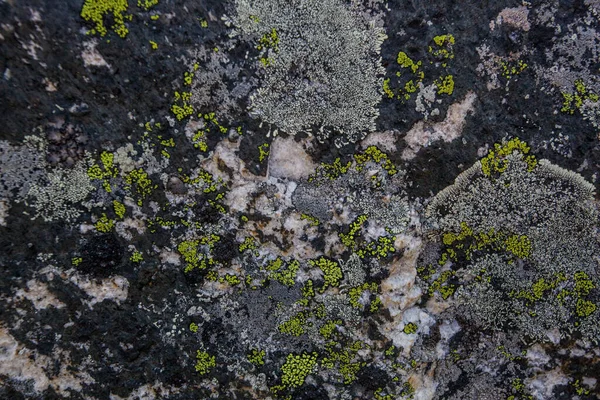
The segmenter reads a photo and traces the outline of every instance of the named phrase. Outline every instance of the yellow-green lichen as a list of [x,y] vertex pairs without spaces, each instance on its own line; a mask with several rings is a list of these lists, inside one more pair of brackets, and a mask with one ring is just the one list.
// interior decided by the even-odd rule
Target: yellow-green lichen
[[259,43],[256,48],[259,50],[270,48],[274,49],[277,53],[279,50],[278,46],[279,44],[279,37],[276,29],[272,28],[270,32],[266,33],[259,39]]
[[299,312],[290,319],[285,321],[278,326],[278,330],[282,333],[291,335],[295,336],[299,336],[305,333],[305,326],[307,323],[307,316],[305,312]]
[[295,279],[300,266],[300,264],[297,260],[293,260],[287,264],[285,268],[283,268],[283,260],[280,258],[278,258],[268,264],[266,268],[269,274],[269,278],[277,281],[287,286],[293,286],[295,283]]
[[216,261],[210,256],[199,251],[199,246],[208,246],[209,251],[213,250],[215,245],[220,239],[219,235],[212,234],[210,235],[204,236],[199,239],[193,240],[186,240],[180,243],[177,247],[177,249],[185,261],[186,265],[184,272],[187,273],[197,268],[203,270],[210,266],[215,265]]
[[228,130],[226,127],[219,123],[214,112],[210,112],[203,115],[201,116],[205,119],[204,120],[214,125],[218,130],[221,134],[226,134]]
[[447,270],[442,272],[438,278],[433,281],[429,287],[428,291],[431,296],[436,292],[440,293],[443,299],[446,299],[454,294],[456,287],[454,284],[448,283],[448,280],[455,275],[454,271]]
[[510,62],[502,61],[500,64],[502,71],[502,76],[509,79],[514,76],[519,74],[527,68],[529,64],[527,64],[521,60],[517,60],[516,62]]
[[208,145],[206,142],[206,132],[203,130],[199,130],[193,135],[191,140],[195,148],[199,149],[202,152],[206,152],[208,149]]
[[102,214],[102,215],[95,224],[95,227],[98,232],[107,233],[113,230],[115,224],[113,220],[109,219],[105,213]]
[[245,252],[243,251],[250,250],[255,251],[258,247],[255,238],[251,236],[245,238],[243,242],[239,245],[238,249],[240,253]]
[[337,369],[342,376],[344,384],[349,384],[356,380],[358,371],[367,364],[365,362],[354,360],[359,350],[363,348],[362,342],[356,341],[348,346],[342,346],[338,343],[334,341],[330,341],[324,346],[327,354],[321,361],[322,365],[326,368],[333,369],[337,367]]
[[130,257],[130,261],[136,263],[143,261],[143,257],[142,253],[138,251],[134,251],[132,255]]
[[319,225],[319,220],[315,217],[303,213],[300,217],[301,220],[307,220],[311,223],[309,224],[314,227]]
[[578,316],[584,318],[588,317],[589,316],[596,311],[597,307],[596,304],[588,300],[580,299],[578,299],[576,305],[575,311],[577,315]]
[[375,241],[370,242],[362,248],[357,250],[356,253],[360,258],[364,258],[368,256],[376,257],[378,259],[385,258],[391,253],[395,252],[394,241],[394,237],[385,236],[381,236]]
[[152,185],[152,181],[150,180],[148,175],[142,168],[138,168],[131,171],[125,177],[125,181],[127,185],[125,188],[126,190],[130,190],[135,187],[137,193],[140,197],[137,202],[138,205],[141,206],[145,198],[152,193],[153,189],[157,189],[157,185]]
[[226,274],[224,278],[224,281],[228,283],[229,285],[234,286],[235,286],[241,283],[241,281],[239,277],[237,275],[233,274]]
[[176,91],[174,95],[174,101],[171,106],[171,110],[178,120],[180,121],[194,113],[194,109],[189,102],[191,98],[191,92],[184,92],[180,93]]
[[126,211],[125,205],[122,203],[116,200],[113,200],[113,208],[115,213],[119,219],[123,219]]
[[268,149],[269,149],[269,145],[268,143],[264,143],[258,147],[259,153],[259,162],[261,162],[266,158],[268,157],[270,153]]
[[505,240],[504,244],[506,250],[510,252],[517,257],[521,259],[527,258],[531,253],[531,249],[532,247],[531,242],[527,236],[523,235],[511,235]]
[[89,32],[92,34],[99,33],[102,37],[106,35],[108,31],[104,23],[104,19],[110,14],[112,14],[113,25],[110,28],[118,35],[123,38],[127,35],[128,31],[127,27],[125,25],[125,20],[131,18],[126,13],[128,9],[128,4],[127,0],[85,0],[80,13],[81,17],[87,21],[92,23],[96,26]]
[[501,173],[506,170],[507,166],[505,158],[509,155],[516,151],[522,154],[523,159],[527,164],[530,172],[537,166],[537,159],[532,155],[528,155],[530,148],[526,143],[517,138],[514,138],[503,144],[495,143],[494,150],[490,150],[487,156],[481,159],[481,167],[483,174],[489,177],[496,173]]
[[454,90],[454,80],[452,75],[446,75],[434,81],[434,83],[437,87],[438,89],[437,93],[440,94],[445,94],[452,95],[452,94]]
[[394,397],[390,394],[382,394],[384,393],[384,389],[382,388],[378,388],[374,393],[375,400],[394,400]]
[[91,180],[103,180],[102,185],[106,192],[108,193],[112,192],[112,188],[110,182],[110,178],[116,178],[119,172],[114,163],[114,154],[110,152],[104,151],[100,154],[100,159],[102,167],[96,163],[89,167],[87,173]]
[[404,52],[400,51],[398,54],[397,59],[397,63],[402,67],[411,69],[412,73],[416,73],[422,64],[422,62],[421,61],[415,62]]
[[281,380],[283,388],[292,388],[299,387],[303,385],[307,376],[312,373],[317,363],[317,353],[304,353],[298,355],[290,354],[286,357],[286,361],[282,367],[282,375]]
[[261,366],[265,364],[264,360],[265,354],[265,350],[253,349],[251,349],[251,351],[247,356],[248,361],[256,366]]
[[335,287],[339,286],[339,282],[343,276],[341,268],[338,263],[332,260],[328,259],[324,257],[317,258],[319,259],[309,261],[310,265],[320,268],[323,273],[324,284],[320,291],[322,294],[327,287]]
[[308,306],[310,299],[315,297],[315,293],[312,280],[307,280],[301,289],[302,297],[304,297],[297,302],[300,304],[306,306]]
[[434,44],[428,48],[429,53],[430,53],[435,57],[443,61],[442,66],[447,67],[446,60],[454,58],[454,54],[453,47],[455,43],[455,37],[451,34],[447,34],[445,35],[439,35],[434,37],[433,40]]
[[350,288],[348,292],[349,300],[350,304],[355,308],[361,308],[361,305],[359,301],[362,295],[366,291],[370,291],[376,293],[378,289],[378,286],[376,282],[370,283],[366,283],[365,281],[362,285]]
[[563,105],[561,109],[562,112],[570,114],[574,114],[575,111],[580,110],[583,105],[584,101],[598,102],[599,98],[598,94],[594,93],[588,89],[582,80],[579,79],[574,82],[574,92],[570,93],[566,92],[562,92],[563,100]]
[[386,350],[385,349],[384,355],[388,357],[393,357],[396,353],[397,348],[393,345]]
[[406,334],[413,334],[417,332],[418,328],[418,327],[415,323],[411,322],[409,322],[404,326],[403,331]]
[[340,232],[339,236],[343,244],[347,247],[351,249],[355,249],[357,245],[356,242],[356,237],[359,231],[361,230],[362,226],[368,219],[367,215],[360,215],[350,224],[350,228],[347,234],[341,233]]
[[397,168],[389,158],[388,155],[375,146],[372,145],[367,147],[364,152],[358,153],[353,156],[356,162],[356,170],[360,172],[365,166],[369,162],[374,162],[380,164],[390,177],[398,173]]
[[145,9],[143,10],[148,10],[159,3],[159,0],[138,0],[137,3],[138,7]]
[[336,158],[332,164],[323,163],[318,167],[317,173],[309,177],[308,182],[312,182],[316,179],[317,175],[321,175],[325,177],[330,180],[334,180],[343,174],[347,173],[352,164],[349,160],[345,165],[342,165],[340,158]]
[[328,321],[323,325],[320,327],[319,332],[325,339],[330,339],[332,335],[336,329],[336,327],[342,325],[342,321],[338,319],[339,320],[332,320]]
[[394,97],[395,96],[393,91],[390,86],[390,78],[386,78],[383,82],[383,86],[382,88],[384,93],[388,98],[393,99]]
[[216,360],[215,356],[212,356],[206,352],[198,350],[196,356],[197,362],[196,360],[195,369],[201,376],[209,373],[211,369],[216,366]]

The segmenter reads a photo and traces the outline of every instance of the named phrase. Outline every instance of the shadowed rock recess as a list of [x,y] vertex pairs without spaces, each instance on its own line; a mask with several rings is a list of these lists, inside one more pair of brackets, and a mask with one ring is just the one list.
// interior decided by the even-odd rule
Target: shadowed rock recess
[[372,400],[425,399],[488,400],[600,399],[600,1],[302,0],[0,0],[0,399],[180,400],[197,399]]

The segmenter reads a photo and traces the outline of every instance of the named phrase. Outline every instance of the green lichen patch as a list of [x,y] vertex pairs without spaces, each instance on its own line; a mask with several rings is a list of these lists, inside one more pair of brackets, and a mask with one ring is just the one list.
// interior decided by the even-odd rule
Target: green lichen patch
[[216,357],[211,355],[204,351],[198,350],[196,355],[196,359],[195,370],[201,375],[207,375],[216,365]]
[[127,0],[86,0],[83,5],[81,11],[81,17],[88,21],[92,22],[95,26],[90,32],[93,34],[97,33],[104,37],[107,34],[108,30],[104,23],[105,16],[111,15],[114,21],[113,25],[110,28],[123,39],[129,32],[125,24],[125,19],[131,19],[131,15],[124,14],[128,11],[128,4]]
[[329,287],[335,287],[339,286],[339,283],[343,276],[342,271],[338,263],[332,260],[328,259],[324,257],[317,258],[319,259],[309,261],[310,265],[317,267],[323,272],[323,276],[324,284],[319,291],[322,293]]
[[[434,94],[451,96],[454,92],[454,76],[445,71],[455,56],[454,49],[456,42],[452,34],[434,36],[427,50],[427,57],[421,60],[412,57],[404,51],[399,51],[396,58],[396,66],[391,68],[395,73],[393,77],[386,77],[383,82],[382,90],[389,99],[399,99],[404,103],[417,96],[417,107],[421,112],[425,111],[422,96],[430,98],[431,94],[424,94],[431,87],[435,88]],[[431,103],[431,100],[425,101]]]

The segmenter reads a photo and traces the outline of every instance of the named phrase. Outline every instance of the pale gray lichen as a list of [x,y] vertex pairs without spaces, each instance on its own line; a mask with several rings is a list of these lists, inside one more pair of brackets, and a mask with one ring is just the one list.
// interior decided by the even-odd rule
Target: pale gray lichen
[[343,262],[341,259],[339,262],[343,272],[343,275],[348,285],[353,286],[357,286],[363,283],[365,279],[366,274],[365,267],[362,262],[360,258],[356,253],[352,253],[346,262]]
[[294,205],[299,211],[313,216],[324,222],[329,221],[335,215],[341,215],[347,212],[353,215],[368,215],[369,223],[393,234],[398,234],[405,231],[409,223],[410,206],[404,190],[406,184],[404,179],[406,171],[389,169],[389,164],[375,162],[371,160],[363,164],[357,163],[356,158],[348,167],[346,172],[331,177],[328,171],[330,166],[322,166],[318,168],[314,176],[307,182],[301,183],[293,194],[292,199]]
[[44,183],[36,183],[32,185],[27,194],[26,203],[32,207],[35,211],[33,218],[41,217],[44,221],[69,220],[73,220],[79,216],[82,212],[77,206],[86,199],[89,194],[94,188],[87,173],[87,167],[84,161],[78,163],[71,169],[58,168],[48,174]]
[[[240,99],[249,97],[250,92],[258,86],[257,78],[244,76],[243,69],[239,64],[230,62],[226,52],[217,52],[212,48],[208,48],[204,46],[200,46],[190,53],[190,58],[186,63],[191,68],[189,74],[193,75],[190,86],[191,97],[190,101],[195,110],[202,111],[210,110],[225,120],[231,120],[240,107]],[[229,85],[234,85],[231,89]]]
[[6,141],[0,141],[0,168],[1,172],[0,187],[0,197],[20,199],[26,195],[32,184],[42,179],[45,173],[43,169],[45,166],[45,154],[32,144],[16,145],[12,145]]
[[[594,199],[594,187],[579,175],[542,160],[535,165],[529,158],[529,164],[521,151],[516,150],[500,160],[499,170],[487,175],[480,161],[459,176],[454,184],[440,192],[429,204],[426,210],[428,221],[442,237],[445,251],[439,263],[451,267],[453,286],[458,286],[455,298],[466,316],[482,326],[499,328],[508,324],[517,327],[521,333],[543,340],[548,330],[558,326],[564,337],[577,330],[590,339],[599,340],[598,329],[591,329],[600,321],[597,283],[599,275],[598,211]],[[442,285],[448,279],[442,279],[443,267],[430,278]]]
[[375,120],[379,114],[376,108],[381,99],[382,76],[384,72],[380,59],[380,46],[385,37],[383,29],[372,24],[361,13],[362,9],[357,5],[348,6],[342,0],[237,0],[234,22],[239,32],[257,41],[264,66],[264,72],[260,88],[251,96],[251,113],[265,121],[288,133],[306,131],[315,134],[319,140],[324,140],[333,135],[337,146],[362,139],[367,132],[375,130]]

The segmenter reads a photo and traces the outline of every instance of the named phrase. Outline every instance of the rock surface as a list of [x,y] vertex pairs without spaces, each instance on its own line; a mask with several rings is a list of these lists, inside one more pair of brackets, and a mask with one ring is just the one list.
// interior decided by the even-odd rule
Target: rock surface
[[600,2],[595,0],[518,2],[361,0],[112,0],[0,1],[0,333],[0,399],[211,399],[600,399],[600,227],[598,206],[600,183]]

